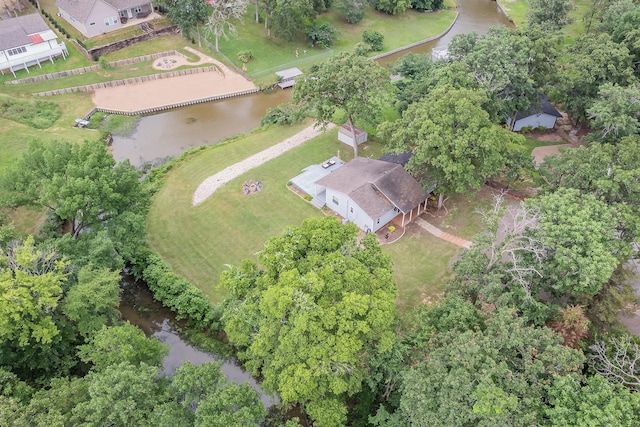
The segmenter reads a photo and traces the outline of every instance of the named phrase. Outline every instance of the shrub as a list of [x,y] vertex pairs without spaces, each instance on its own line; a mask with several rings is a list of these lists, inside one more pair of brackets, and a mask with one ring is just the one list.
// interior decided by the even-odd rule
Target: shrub
[[372,0],[371,3],[374,8],[379,11],[394,15],[404,13],[407,9],[411,7],[411,0]]
[[352,24],[357,24],[363,19],[364,15],[364,10],[366,6],[366,2],[362,0],[340,0],[336,2],[335,7],[340,15],[347,23]]
[[100,56],[98,60],[99,64],[100,67],[105,70],[106,70],[112,67],[109,65],[109,61],[103,56]]
[[262,125],[268,125],[272,124],[283,125],[289,125],[301,121],[305,115],[298,109],[290,104],[281,104],[273,108],[268,108],[266,113],[261,122]]
[[380,33],[376,31],[369,32],[365,30],[362,35],[363,38],[363,42],[369,45],[373,51],[382,51],[383,47],[384,36]]
[[365,43],[361,42],[357,43],[354,49],[355,54],[361,56],[367,56],[367,55],[371,50],[372,52],[371,46]]
[[331,47],[336,34],[336,30],[330,23],[324,23],[319,26],[313,25],[307,29],[307,35],[309,42],[312,46],[319,46],[325,48]]

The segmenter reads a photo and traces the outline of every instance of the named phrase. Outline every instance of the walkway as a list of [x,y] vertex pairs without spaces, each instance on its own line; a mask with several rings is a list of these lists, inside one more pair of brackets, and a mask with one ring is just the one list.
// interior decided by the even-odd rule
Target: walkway
[[334,127],[336,124],[330,123],[324,130],[314,125],[308,127],[291,137],[281,142],[228,167],[204,180],[195,191],[192,198],[192,205],[196,206],[203,202],[223,185],[238,177],[246,172],[267,162],[294,148]]
[[421,218],[416,218],[415,223],[436,237],[453,244],[463,248],[470,249],[473,243],[460,237],[444,232],[438,228],[431,224]]

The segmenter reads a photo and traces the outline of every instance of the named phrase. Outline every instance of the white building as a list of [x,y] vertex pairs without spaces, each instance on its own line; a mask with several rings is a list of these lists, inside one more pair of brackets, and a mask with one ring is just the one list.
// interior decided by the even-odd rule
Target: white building
[[135,24],[144,22],[154,18],[152,1],[146,0],[56,0],[60,16],[72,25],[87,37],[92,37],[119,29],[128,24]]
[[6,69],[15,76],[15,71],[29,67],[35,65],[41,66],[41,62],[48,60],[52,62],[54,58],[62,55],[65,59],[68,54],[65,44],[58,41],[58,37],[48,26],[39,14],[31,14],[0,21],[0,70],[3,75]]

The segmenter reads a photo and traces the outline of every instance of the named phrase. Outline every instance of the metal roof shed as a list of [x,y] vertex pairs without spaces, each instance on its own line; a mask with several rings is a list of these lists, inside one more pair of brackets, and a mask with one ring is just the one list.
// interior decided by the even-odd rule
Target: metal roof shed
[[281,81],[277,84],[282,88],[292,87],[295,83],[295,77],[302,75],[304,73],[299,69],[296,67],[276,72],[277,76],[281,77]]

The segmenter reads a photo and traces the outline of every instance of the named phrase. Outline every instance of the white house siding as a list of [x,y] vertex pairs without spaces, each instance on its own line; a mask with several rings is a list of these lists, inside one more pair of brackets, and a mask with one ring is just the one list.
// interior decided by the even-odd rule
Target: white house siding
[[[326,191],[326,205],[342,217],[358,226],[361,230],[371,232],[376,232],[387,224],[400,213],[392,209],[385,213],[379,218],[372,218],[356,203],[346,194],[327,188]],[[334,201],[338,201],[337,205]]]
[[[85,22],[86,30],[85,36],[91,37],[116,30],[122,27],[118,13],[118,11],[114,8],[101,1],[97,1],[91,11]],[[105,18],[115,18],[115,24],[109,25],[105,25]]]
[[519,131],[525,127],[529,127],[533,128],[542,127],[549,129],[554,128],[557,117],[545,113],[541,113],[527,117],[517,120],[513,128],[513,131]]
[[374,226],[373,231],[377,231],[381,228],[385,226],[387,224],[401,212],[396,211],[392,209],[380,217],[379,222],[376,219],[376,222]]
[[34,44],[26,45],[25,44],[26,52],[20,54],[8,56],[5,51],[0,51],[0,69],[5,70],[10,68],[15,71],[34,65],[40,62],[48,61],[50,57],[55,57],[63,54],[63,51],[66,51],[66,46],[62,43],[58,44],[57,39]]

